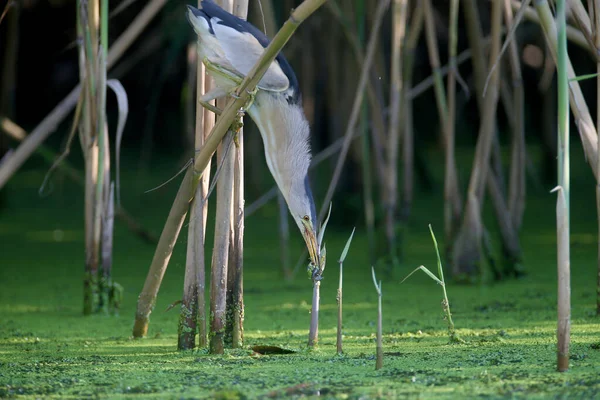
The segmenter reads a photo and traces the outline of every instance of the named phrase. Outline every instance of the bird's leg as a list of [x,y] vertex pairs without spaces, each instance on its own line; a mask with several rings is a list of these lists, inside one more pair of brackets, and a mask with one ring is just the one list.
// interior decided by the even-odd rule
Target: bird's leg
[[243,121],[243,117],[245,113],[243,109],[239,109],[237,114],[237,118],[233,121],[231,125],[231,129],[233,133],[233,140],[235,145],[238,150],[240,146],[239,139],[239,132],[243,127],[244,126]]
[[214,105],[210,104],[210,101],[224,97],[228,94],[227,91],[219,87],[215,87],[208,92],[202,95],[198,99],[199,103],[205,108],[209,110],[218,115],[222,114],[222,110]]

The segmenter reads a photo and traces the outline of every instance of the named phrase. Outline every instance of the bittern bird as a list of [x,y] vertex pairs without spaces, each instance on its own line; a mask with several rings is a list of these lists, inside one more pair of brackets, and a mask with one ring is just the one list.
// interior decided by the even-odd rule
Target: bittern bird
[[[283,54],[279,53],[259,82],[246,111],[258,127],[262,137],[267,165],[285,199],[291,214],[301,232],[306,244],[312,264],[316,267],[320,266],[320,245],[317,234],[318,226],[315,206],[308,177],[308,168],[311,161],[311,151],[309,141],[309,125],[303,111],[301,94],[295,73]],[[205,105],[211,100],[233,95],[237,87],[251,70],[271,41],[258,29],[248,22],[225,11],[212,0],[202,0],[199,9],[188,5],[187,18],[198,36],[198,53],[208,73],[214,80],[216,87],[201,97],[200,101]]]

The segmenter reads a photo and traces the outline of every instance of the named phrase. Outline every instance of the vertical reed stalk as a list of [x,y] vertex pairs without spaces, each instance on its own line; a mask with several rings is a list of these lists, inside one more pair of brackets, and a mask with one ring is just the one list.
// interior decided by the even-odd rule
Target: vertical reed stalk
[[[217,149],[217,164],[222,168],[218,179],[216,192],[217,200],[215,222],[215,232],[211,268],[210,307],[210,328],[209,335],[210,339],[209,348],[211,354],[224,354],[227,319],[227,289],[229,256],[233,218],[233,187],[235,150],[229,148],[232,141],[231,133],[222,140]],[[227,12],[233,13],[233,0],[220,0],[220,6]],[[217,99],[216,106],[222,110],[227,106],[227,99]]]
[[383,366],[383,354],[382,331],[382,284],[381,279],[378,284],[377,282],[374,269],[372,266],[372,275],[373,281],[378,297],[378,314],[377,323],[376,346],[376,361],[375,370],[380,370]]
[[445,169],[444,192],[445,205],[444,209],[446,237],[449,243],[450,242],[460,218],[461,211],[461,204],[455,158],[455,132],[456,110],[456,83],[458,72],[458,68],[456,58],[457,53],[459,0],[451,0],[450,7],[449,60],[449,66],[447,82],[447,91],[448,101],[447,116],[444,127],[445,137]]
[[413,69],[415,53],[419,38],[423,29],[424,11],[422,6],[417,3],[412,14],[409,31],[407,35],[404,53],[404,64],[403,68],[404,78],[403,92],[402,96],[404,103],[404,126],[402,135],[403,165],[403,186],[401,193],[400,218],[406,223],[410,214],[414,194],[413,190],[414,176],[414,168],[413,164],[414,154],[413,110],[413,98],[410,93],[412,88]]
[[[495,131],[495,123],[498,100],[499,66],[491,71],[487,91],[482,101],[482,115],[475,154],[469,184],[467,202],[462,222],[452,248],[452,264],[455,275],[479,273],[481,281],[486,282],[492,279],[491,267],[482,253],[483,245],[483,234],[481,208],[483,201],[485,185],[494,175],[489,171],[491,153]],[[501,41],[502,1],[492,2],[491,29],[492,38],[489,61],[489,66],[493,65],[499,54]],[[475,57],[477,52],[481,51],[480,36],[476,36],[479,29],[476,5],[472,0],[467,0],[465,10],[469,26],[474,62],[480,58]],[[475,69],[478,86],[486,79],[481,77],[484,69],[480,67]],[[478,90],[478,94],[484,93]]]
[[[243,344],[243,320],[244,314],[243,291],[243,246],[244,224],[244,178],[243,153],[244,149],[243,119],[241,115],[238,121],[239,127],[235,135],[235,147],[231,149],[232,155],[232,165],[231,183],[232,193],[231,221],[227,278],[225,343],[234,348],[241,348]],[[245,20],[248,12],[248,0],[233,0],[231,13]]]
[[[508,202],[508,207],[511,217],[514,229],[518,231],[521,227],[523,214],[525,209],[526,189],[526,155],[524,121],[524,92],[521,71],[520,59],[516,39],[512,39],[509,44],[508,50],[509,61],[511,73],[513,94],[512,103],[512,129],[513,131],[511,149],[511,163]],[[505,18],[506,24],[509,29],[513,24],[513,11],[509,0],[505,0]]]
[[565,0],[557,0],[558,47],[557,56],[558,112],[558,125],[559,129],[558,140],[558,185],[557,216],[557,248],[558,298],[557,347],[557,368],[559,372],[567,371],[569,364],[570,316],[570,247],[569,243],[570,229],[570,171],[569,132],[569,95],[567,65],[568,54],[567,49]]
[[403,116],[402,109],[403,78],[402,67],[403,48],[408,11],[408,0],[394,0],[392,7],[392,39],[390,105],[390,120],[387,150],[387,163],[386,186],[385,229],[392,267],[398,262],[397,240],[396,233],[396,223],[398,188],[398,157],[400,137],[400,121]]
[[[361,144],[363,188],[363,197],[365,224],[367,232],[367,236],[369,252],[369,260],[371,264],[375,263],[375,208],[373,198],[373,182],[371,156],[371,150],[368,125],[369,117],[369,104],[363,100],[359,129],[361,137]],[[358,39],[354,48],[355,55],[359,58],[363,55],[362,50],[365,45],[365,0],[356,0],[356,15],[357,33]],[[369,84],[367,88],[369,98],[371,102],[371,110],[374,122],[381,115],[379,107],[374,106],[377,100],[373,89],[373,85]],[[346,25],[346,35],[350,35],[349,29]],[[341,332],[340,335],[340,343],[341,341]]]
[[320,280],[313,280],[313,293],[312,300],[311,317],[309,333],[308,346],[311,348],[316,346],[318,341],[318,319],[319,315],[320,295]]
[[[208,345],[208,334],[206,308],[206,252],[205,244],[208,208],[208,195],[210,180],[210,175],[211,161],[209,160],[202,174],[196,195],[203,199],[203,203],[201,213],[197,212],[201,217],[201,224],[196,223],[194,236],[196,244],[196,259],[197,263],[196,272],[197,291],[198,323],[198,346],[205,349]],[[197,137],[202,136],[202,147],[205,144],[215,124],[215,114],[209,110],[204,108],[199,102],[196,102],[197,112],[197,119],[202,118],[199,114],[203,114],[203,121],[202,132],[197,132]],[[203,63],[198,63],[198,74],[204,76],[203,94],[209,92],[212,86],[211,79],[206,73]],[[210,101],[213,106],[216,101]],[[197,121],[198,130],[200,125]]]
[[81,95],[85,97],[82,112],[79,131],[85,162],[85,251],[84,297],[83,312],[86,316],[93,313],[97,310],[99,297],[98,288],[98,271],[100,236],[100,222],[96,218],[96,209],[97,205],[96,190],[98,183],[99,148],[96,136],[98,129],[95,106],[97,105],[96,92],[98,76],[95,61],[95,55],[97,55],[97,47],[91,38],[97,38],[98,21],[93,18],[96,1],[92,0],[86,2],[79,0],[77,5],[79,61],[80,73],[80,84],[87,82]]
[[[204,303],[200,308],[200,298],[204,299],[204,283],[205,279],[204,248],[205,216],[207,208],[206,193],[204,192],[205,186],[203,182],[197,187],[194,199],[190,205],[190,213],[188,229],[188,236],[183,296],[181,305],[178,332],[178,350],[192,350],[195,346],[195,335],[199,332],[199,342],[206,346],[205,309]],[[189,101],[196,114],[194,118],[195,122],[191,128],[194,139],[194,145],[195,153],[199,152],[204,142],[204,109],[197,99],[204,93],[206,77],[203,64],[198,59],[195,42],[191,47],[188,57],[188,69],[194,73],[192,78],[196,85],[196,96],[190,95]],[[203,179],[210,176],[209,172],[205,173]],[[204,319],[199,315],[204,309]],[[203,333],[200,325],[204,324]],[[192,94],[191,86],[192,82],[189,82]]]

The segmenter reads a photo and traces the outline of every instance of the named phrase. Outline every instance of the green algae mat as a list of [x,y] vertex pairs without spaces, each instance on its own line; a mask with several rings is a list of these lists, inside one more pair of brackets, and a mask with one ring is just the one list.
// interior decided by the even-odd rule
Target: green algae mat
[[[246,220],[245,265],[245,347],[214,357],[204,351],[178,352],[176,346],[178,307],[164,311],[181,297],[185,262],[185,228],[173,255],[151,319],[148,337],[139,341],[131,338],[135,304],[154,250],[117,222],[115,234],[114,279],[124,287],[123,303],[118,315],[82,316],[83,239],[82,192],[77,186],[58,180],[50,197],[36,195],[44,170],[28,170],[8,186],[0,218],[0,398],[182,398],[351,398],[600,398],[600,318],[595,316],[597,252],[597,231],[593,180],[572,181],[572,334],[570,371],[555,373],[556,260],[554,220],[555,198],[545,190],[530,193],[521,237],[526,277],[485,286],[448,283],[448,293],[457,331],[467,344],[449,345],[441,304],[441,288],[421,273],[400,284],[403,277],[420,264],[436,271],[435,253],[427,225],[431,222],[443,249],[441,195],[420,193],[406,237],[400,269],[390,278],[377,273],[383,284],[384,367],[374,370],[377,296],[372,283],[364,229],[358,228],[344,266],[344,355],[335,354],[337,267],[335,262],[351,230],[330,224],[326,237],[329,262],[322,283],[319,347],[313,352],[306,349],[312,288],[307,275],[302,270],[291,283],[281,279],[276,209],[267,207]],[[141,184],[130,177],[122,201],[143,224],[160,233],[178,183],[147,194],[142,192],[165,179],[170,171]],[[255,346],[277,346],[291,351],[287,354],[261,355],[251,350]],[[301,253],[302,239],[292,230],[292,261]],[[362,216],[357,214],[348,225],[360,223]]]

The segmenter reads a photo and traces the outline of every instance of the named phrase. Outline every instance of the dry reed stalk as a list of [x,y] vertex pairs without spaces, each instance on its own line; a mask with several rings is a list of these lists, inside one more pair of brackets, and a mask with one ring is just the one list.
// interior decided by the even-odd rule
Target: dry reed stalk
[[327,210],[327,205],[330,203],[340,178],[342,169],[351,143],[352,135],[357,122],[371,66],[373,62],[376,48],[378,41],[378,33],[382,23],[386,11],[390,4],[390,0],[381,0],[378,4],[375,20],[371,31],[366,53],[365,62],[362,67],[361,73],[354,98],[352,109],[344,137],[344,143],[337,161],[333,175],[324,198],[323,205],[319,213],[318,220],[322,220]]
[[[204,348],[208,347],[208,333],[206,309],[206,270],[205,259],[206,254],[205,243],[208,209],[208,199],[209,193],[211,161],[209,160],[202,176],[195,195],[202,199],[203,204],[201,212],[196,211],[201,217],[201,223],[196,223],[194,235],[196,246],[196,255],[197,265],[196,269],[197,293],[197,306],[199,347]],[[197,133],[198,136],[202,136],[202,146],[206,142],[215,124],[215,114],[210,111],[197,102],[197,119],[202,118],[199,114],[203,113],[203,124],[201,133]],[[204,75],[204,88],[203,93],[209,92],[212,88],[212,79],[205,71],[204,64],[198,64],[199,73]],[[214,105],[216,101],[209,102]]]
[[430,62],[434,78],[434,87],[438,112],[443,138],[445,153],[444,203],[445,233],[449,244],[460,214],[460,194],[458,190],[458,182],[454,154],[455,97],[456,75],[457,69],[455,65],[457,33],[458,3],[454,0],[451,4],[449,50],[449,67],[447,87],[447,93],[444,87],[441,73],[436,29],[433,14],[433,8],[430,0],[424,0],[424,17],[426,38]]
[[[568,56],[566,61],[569,86],[569,95],[571,111],[579,131],[586,159],[592,170],[596,179],[600,179],[598,159],[598,136],[586,102],[582,92],[578,81],[574,79],[576,75]],[[544,0],[535,1],[535,6],[553,59],[557,62],[557,30],[553,15],[548,2]]]
[[449,69],[446,92],[448,97],[447,108],[447,117],[445,121],[444,131],[445,135],[445,173],[444,192],[445,204],[444,210],[445,218],[445,232],[449,243],[459,222],[462,211],[457,170],[455,158],[455,134],[456,112],[456,85],[458,70],[456,59],[458,36],[458,24],[459,4],[459,0],[452,0],[450,4],[449,62]]
[[[567,25],[567,36],[568,40],[572,42],[581,48],[587,51],[596,59],[596,48],[590,48],[589,44],[586,38],[582,32],[572,26]],[[535,22],[543,26],[544,24],[541,20],[540,15],[531,7],[526,7],[524,10],[524,17],[533,22]],[[512,0],[511,2],[513,10],[519,10],[522,5],[522,1]],[[534,1],[534,5],[537,9],[538,6]]]
[[392,43],[391,66],[390,107],[390,119],[387,148],[387,157],[385,223],[385,229],[389,254],[393,266],[398,262],[398,258],[396,230],[396,218],[398,207],[398,155],[399,151],[401,118],[404,116],[402,96],[404,89],[402,62],[404,54],[405,27],[408,19],[408,0],[394,0],[392,7]]
[[[217,181],[216,194],[217,198],[215,214],[215,229],[211,268],[209,350],[210,354],[223,354],[226,342],[227,309],[228,273],[230,245],[233,226],[233,186],[235,151],[228,146],[232,142],[231,134],[225,137],[217,148],[217,164],[222,168]],[[219,0],[219,5],[226,11],[232,14],[234,0]],[[216,106],[220,109],[224,109],[227,104],[227,99],[217,99]]]
[[[195,348],[195,337],[198,330],[198,300],[199,296],[198,289],[198,271],[201,267],[204,273],[203,257],[198,259],[198,254],[203,256],[204,242],[198,242],[196,235],[197,225],[202,230],[204,221],[202,214],[205,204],[202,192],[203,185],[199,185],[193,202],[190,204],[187,247],[183,294],[180,311],[178,330],[178,350],[191,350]],[[193,138],[195,152],[199,151],[203,141],[203,118],[204,114],[203,109],[196,98],[203,94],[205,77],[203,64],[199,63],[195,43],[188,47],[188,85],[191,90],[193,82],[196,86],[196,95],[190,94],[187,104],[191,115],[194,111],[196,116],[190,116],[188,130]]]
[[[243,289],[243,256],[244,222],[244,152],[243,117],[241,115],[239,121],[240,127],[236,134],[235,149],[231,150],[233,154],[232,169],[232,195],[231,220],[226,299],[226,316],[225,339],[233,348],[241,348],[243,344],[243,326],[244,312]],[[248,12],[248,0],[235,0],[233,4],[233,14],[245,20]]]
[[[211,354],[224,354],[224,340],[226,324],[227,304],[226,305],[227,291],[228,261],[229,257],[230,233],[232,226],[233,176],[234,151],[228,148],[232,141],[231,135],[227,135],[217,149],[217,164],[222,166],[221,172],[217,182],[216,194],[217,198],[216,206],[215,231],[211,269],[210,304],[210,311],[209,348]],[[219,100],[216,105],[219,107]]]
[[[524,119],[524,93],[519,52],[516,39],[510,40],[508,51],[510,71],[512,82],[512,98],[510,115],[512,124],[511,163],[508,200],[508,209],[511,216],[513,227],[518,231],[521,227],[523,215],[525,207],[526,191],[526,153]],[[505,0],[504,10],[506,25],[510,28],[513,24],[513,15],[510,0]]]
[[402,140],[403,186],[401,191],[400,208],[400,219],[406,222],[410,214],[414,193],[414,168],[413,164],[414,152],[413,101],[413,97],[410,95],[412,87],[413,70],[415,53],[419,38],[423,29],[424,14],[423,7],[416,4],[410,22],[409,30],[407,35],[403,60],[404,83],[402,96],[404,104],[404,124],[402,134]]
[[570,149],[569,126],[570,122],[569,101],[569,85],[567,67],[568,56],[566,32],[566,0],[556,0],[556,22],[558,26],[556,72],[557,70],[558,128],[558,194],[556,210],[557,226],[557,273],[558,277],[557,332],[557,371],[563,372],[569,369],[570,317],[571,312],[570,259]]
[[96,1],[92,0],[88,2],[77,1],[79,62],[80,72],[80,85],[86,82],[85,89],[82,93],[84,97],[79,132],[85,163],[85,266],[84,280],[83,315],[93,314],[97,309],[99,297],[98,284],[98,268],[100,244],[100,223],[96,219],[96,209],[102,205],[97,203],[96,188],[98,184],[99,150],[96,127],[98,126],[97,115],[97,101],[98,75],[95,57],[98,53],[97,44],[91,40],[96,37],[99,29],[99,19],[94,19],[94,8],[99,5]]
[[[498,97],[499,68],[495,68],[490,73],[489,83],[483,103],[482,117],[468,190],[468,199],[462,223],[457,234],[452,250],[452,265],[455,275],[468,274],[478,269],[481,275],[482,281],[488,281],[491,277],[491,268],[485,261],[485,255],[481,253],[483,237],[483,232],[480,228],[482,224],[480,210],[483,203],[484,190],[486,182],[493,174],[488,174],[493,141]],[[490,66],[499,56],[501,41],[502,1],[492,2],[492,13],[491,17],[492,25],[491,32],[492,40],[490,52]],[[468,22],[468,29],[475,62],[480,57],[476,57],[476,53],[481,51],[480,41],[481,35],[476,36],[479,25],[476,6],[473,0],[466,0],[465,11]],[[475,68],[476,81],[481,83],[484,79],[481,68]]]
[[[383,107],[382,99],[378,96],[377,89],[374,84],[378,79],[377,75],[372,70],[366,88],[371,113],[372,145],[373,159],[379,182],[384,189],[385,175],[385,165],[383,155],[383,151],[385,140],[384,133],[385,129],[384,114],[380,111]],[[355,62],[359,68],[365,64],[365,57],[363,49],[364,45],[364,32],[365,20],[364,3],[360,2],[361,8],[356,13],[358,20],[358,35],[354,30],[354,26],[349,23],[344,17],[341,11],[335,2],[326,2],[328,8],[335,18],[341,25],[346,38],[350,44],[353,51]]]
[[[503,252],[506,262],[506,269],[511,275],[521,259],[521,254],[518,234],[511,221],[511,215],[504,199],[504,181],[501,163],[499,142],[494,115],[491,151],[491,166],[488,177],[482,177],[483,185],[487,184],[495,214],[500,228]],[[501,74],[496,68],[499,64],[499,53],[495,58],[491,57],[488,70],[484,55],[483,43],[481,43],[482,32],[477,10],[473,2],[467,2],[465,11],[468,23],[469,42],[474,54],[472,58],[474,70],[476,92],[481,95],[477,95],[477,103],[479,110],[483,113],[486,106],[484,100],[487,93],[487,87],[492,71]],[[465,253],[475,254],[474,242],[467,239],[460,241]],[[473,268],[469,264],[477,261],[468,255],[465,261],[465,268]],[[477,245],[479,249],[484,249],[489,257],[491,250],[484,244],[488,243],[484,240],[482,245]],[[483,202],[483,198],[479,198],[480,203],[479,210]],[[464,214],[474,217],[475,213]],[[464,245],[471,248],[468,250],[464,249]],[[482,233],[486,230],[482,227]],[[455,248],[461,248],[461,246],[455,246]],[[460,253],[457,257],[463,257]],[[490,271],[482,271],[486,273]]]
[[[0,168],[0,190],[4,187],[7,182],[37,148],[49,135],[53,133],[58,124],[70,113],[79,98],[81,86],[77,85],[38,125],[12,155],[10,162],[2,164]],[[106,57],[107,69],[110,69],[121,57],[166,2],[166,0],[151,0],[135,19],[112,45]]]
[[255,65],[236,90],[236,98],[232,98],[222,113],[208,136],[202,149],[195,159],[193,168],[188,168],[172,205],[166,222],[160,237],[144,286],[138,300],[137,308],[133,331],[133,336],[137,338],[147,335],[150,314],[154,306],[160,285],[187,212],[187,207],[193,196],[205,169],[217,147],[229,129],[240,108],[242,108],[248,99],[249,91],[254,89],[276,56],[302,22],[318,9],[327,0],[306,0],[296,8],[271,42]]
[[101,266],[102,270],[101,285],[101,291],[100,305],[106,312],[112,309],[116,310],[119,306],[118,302],[112,294],[114,288],[114,284],[112,280],[113,242],[113,232],[115,211],[114,202],[115,204],[114,186],[114,182],[106,181],[110,182],[108,191],[103,192],[106,196],[104,201],[105,207],[102,217],[102,232],[101,255]]

